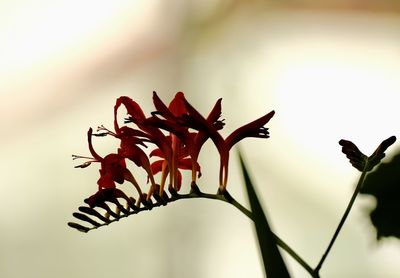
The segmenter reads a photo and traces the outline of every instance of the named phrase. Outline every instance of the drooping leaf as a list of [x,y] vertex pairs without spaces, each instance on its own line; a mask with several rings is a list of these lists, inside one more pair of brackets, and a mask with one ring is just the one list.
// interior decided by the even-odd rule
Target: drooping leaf
[[266,216],[262,208],[256,193],[245,164],[239,151],[239,155],[242,172],[248,196],[251,208],[254,218],[253,217],[256,232],[263,260],[265,272],[268,278],[285,278],[290,276],[284,261],[278,249],[277,245]]

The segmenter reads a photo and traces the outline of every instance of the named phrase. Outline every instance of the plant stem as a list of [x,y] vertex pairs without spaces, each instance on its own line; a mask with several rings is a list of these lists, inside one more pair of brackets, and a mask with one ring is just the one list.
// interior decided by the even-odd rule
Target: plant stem
[[341,229],[344,224],[346,219],[349,214],[351,209],[358,194],[364,182],[367,173],[368,172],[364,169],[361,175],[354,192],[343,215],[327,248],[325,252],[322,256],[321,259],[318,264],[314,271],[314,273],[318,275],[319,271],[321,268],[335,241]]
[[[192,184],[192,189],[190,193],[186,194],[180,194],[173,190],[172,189],[171,195],[165,203],[155,202],[157,203],[151,203],[147,202],[145,206],[138,207],[134,210],[127,211],[122,214],[114,215],[114,219],[110,219],[107,221],[102,223],[98,223],[91,227],[85,227],[72,222],[68,223],[72,228],[76,228],[82,232],[87,232],[91,230],[97,229],[101,227],[106,226],[121,219],[140,212],[150,210],[155,207],[158,207],[177,200],[184,199],[195,199],[200,198],[218,200],[228,203],[234,206],[250,219],[254,221],[253,213],[238,202],[226,191],[222,193],[218,192],[217,194],[204,193],[196,186],[198,185]],[[300,256],[281,239],[276,235],[272,231],[272,234],[275,240],[277,245],[283,249],[307,271],[314,277],[319,277],[314,275],[312,267],[305,262]],[[90,216],[94,216],[92,213]]]
[[[280,238],[275,234],[271,231],[272,234],[275,240],[277,245],[281,247],[284,250],[294,259],[309,273],[314,277],[318,277],[314,275],[313,270],[311,266],[304,261],[295,251]],[[252,212],[247,209],[230,196],[228,192],[224,192],[224,196],[226,196],[224,201],[228,202],[234,206],[253,221],[254,221]]]

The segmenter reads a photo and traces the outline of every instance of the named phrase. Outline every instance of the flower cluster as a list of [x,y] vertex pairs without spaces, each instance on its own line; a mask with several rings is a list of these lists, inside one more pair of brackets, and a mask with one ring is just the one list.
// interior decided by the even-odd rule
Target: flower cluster
[[[125,96],[118,98],[114,107],[114,129],[110,130],[103,126],[99,126],[95,134],[91,127],[87,133],[88,143],[91,157],[73,155],[74,159],[83,158],[88,160],[77,167],[84,168],[95,162],[100,163],[100,177],[97,182],[99,191],[116,188],[116,183],[121,184],[126,181],[132,183],[139,195],[138,203],[150,200],[152,196],[162,197],[166,183],[169,190],[179,191],[182,184],[182,170],[190,170],[192,174],[192,186],[196,186],[196,179],[201,176],[201,169],[198,160],[201,148],[207,140],[211,139],[218,151],[220,157],[219,192],[222,193],[226,190],[228,174],[229,152],[233,145],[247,137],[269,138],[268,129],[264,127],[274,115],[273,111],[237,129],[224,139],[219,132],[224,126],[224,121],[221,117],[221,98],[217,101],[207,117],[202,116],[186,99],[182,92],[178,92],[168,106],[153,91],[153,102],[156,110],[146,117],[139,104],[130,98]],[[116,152],[103,156],[99,155],[93,147],[92,136],[111,136],[119,140],[120,144]],[[146,172],[150,186],[145,194],[132,173],[127,167],[127,161],[132,161],[137,167],[141,168]],[[125,107],[128,115],[123,125],[118,122],[118,113],[121,106]],[[147,154],[145,150],[150,146],[154,148]],[[156,181],[156,174],[160,174],[160,179]]]

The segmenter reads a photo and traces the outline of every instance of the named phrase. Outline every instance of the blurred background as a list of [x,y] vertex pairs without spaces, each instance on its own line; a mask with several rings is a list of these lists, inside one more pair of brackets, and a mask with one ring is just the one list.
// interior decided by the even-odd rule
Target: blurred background
[[[183,91],[191,103],[206,115],[218,98],[223,97],[223,116],[226,120],[225,135],[242,125],[272,110],[277,112],[269,124],[271,139],[249,139],[240,144],[274,230],[313,267],[318,263],[344,211],[359,175],[341,152],[337,141],[343,138],[355,142],[364,153],[370,154],[382,140],[392,135],[399,136],[400,66],[400,4],[395,0],[344,1],[290,0],[282,1],[196,0],[96,1],[17,1],[1,0],[0,5],[0,158],[1,173],[0,194],[0,277],[26,277],[264,277],[252,223],[234,208],[224,203],[207,200],[184,200],[125,219],[110,226],[83,235],[65,225],[85,198],[97,190],[98,168],[74,169],[71,154],[88,155],[86,133],[89,127],[112,126],[115,99],[124,94],[138,101],[147,113],[153,111],[151,97],[153,89],[168,103],[177,91]],[[321,271],[321,277],[400,277],[400,242],[392,237],[376,243],[376,233],[367,215],[374,204],[372,197],[360,196]],[[218,156],[212,144],[207,143],[200,159],[204,171],[198,186],[213,194],[217,190]],[[241,202],[248,206],[237,164],[237,156],[232,154],[228,190]],[[282,251],[293,277],[310,277],[299,265]],[[114,145],[102,144],[99,138],[95,143],[102,154],[116,150]],[[389,151],[388,160],[400,148],[397,142]]]

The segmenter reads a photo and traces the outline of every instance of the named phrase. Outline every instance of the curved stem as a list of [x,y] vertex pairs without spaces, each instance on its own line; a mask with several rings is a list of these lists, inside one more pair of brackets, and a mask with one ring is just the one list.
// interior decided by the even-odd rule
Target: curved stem
[[[294,259],[310,274],[314,277],[318,276],[314,276],[314,272],[313,268],[302,259],[295,251],[280,238],[274,233],[271,231],[272,234],[275,240],[277,245],[281,247],[284,250]],[[224,201],[228,202],[234,206],[253,221],[254,221],[252,212],[247,209],[238,202],[227,192],[225,192],[223,196],[227,195]]]
[[[133,210],[128,211],[114,218],[102,223],[97,223],[92,227],[88,228],[72,222],[67,223],[72,227],[84,232],[99,228],[110,224],[128,216],[147,210],[151,210],[152,208],[162,206],[174,201],[182,199],[188,199],[201,198],[219,200],[231,204],[239,210],[250,219],[254,222],[254,217],[251,211],[246,208],[238,202],[226,191],[222,193],[219,192],[216,194],[205,193],[201,192],[197,185],[194,183],[192,183],[192,189],[190,193],[186,194],[178,194],[172,187],[170,190],[171,195],[166,199],[154,203],[149,200],[142,200],[143,207],[135,205]],[[313,269],[287,244],[285,242],[272,232],[274,239],[275,237],[276,244],[284,250],[295,260],[308,272],[310,273],[312,277],[319,277],[314,275]],[[152,197],[155,197],[154,193]]]
[[325,252],[322,256],[320,261],[314,271],[315,274],[318,274],[321,268],[335,241],[348,216],[356,198],[364,182],[367,172],[368,171],[364,170],[361,175],[354,192],[342,217],[338,225],[330,242]]
[[[211,199],[215,199],[223,201],[228,203],[234,206],[238,209],[250,219],[254,221],[253,215],[251,211],[250,211],[238,202],[226,191],[222,194],[209,194],[198,191],[196,196],[189,196],[192,194],[186,195],[179,195],[185,198],[192,198],[197,197]],[[279,246],[284,250],[295,260],[310,274],[314,277],[319,277],[315,276],[313,268],[302,259],[293,249],[274,233],[271,231],[275,239],[277,245]]]

